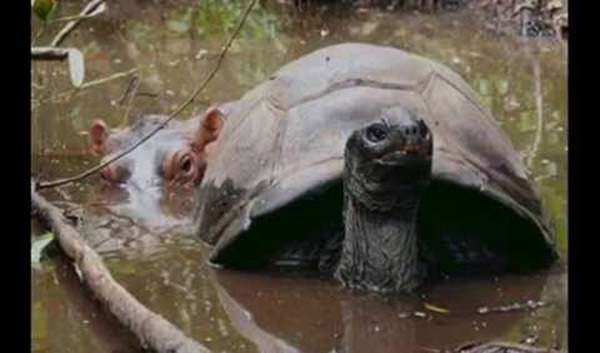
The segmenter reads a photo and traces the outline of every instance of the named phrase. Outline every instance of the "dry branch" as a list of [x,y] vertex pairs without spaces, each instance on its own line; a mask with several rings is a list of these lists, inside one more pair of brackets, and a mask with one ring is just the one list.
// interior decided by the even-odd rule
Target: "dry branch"
[[93,0],[85,6],[79,15],[80,17],[67,23],[61,30],[53,40],[49,46],[58,46],[67,35],[80,23],[83,18],[87,18],[87,16],[94,12],[98,6],[100,6],[105,0]]
[[74,266],[79,269],[83,280],[94,294],[118,320],[122,324],[133,332],[141,343],[143,347],[159,353],[187,353],[195,352],[206,353],[210,352],[206,347],[188,337],[172,324],[159,315],[149,310],[139,302],[125,289],[115,281],[99,255],[89,246],[85,242],[74,228],[65,222],[64,217],[61,211],[35,192],[32,182],[32,213],[50,225],[61,247],[68,257],[74,261]]
[[66,59],[69,53],[67,49],[58,48],[54,47],[31,47],[31,58],[34,60],[61,60]]
[[32,100],[32,104],[35,106],[45,102],[57,100],[72,94],[78,93],[86,89],[94,87],[117,79],[131,75],[138,72],[138,68],[135,68],[124,72],[120,72],[107,77],[102,78],[84,83],[80,87],[61,92],[53,96],[45,98],[38,100]]
[[226,44],[222,49],[215,65],[199,87],[191,94],[189,98],[178,107],[160,124],[153,130],[139,140],[134,144],[120,153],[100,164],[80,174],[70,178],[60,179],[55,181],[37,184],[37,189],[41,189],[59,186],[83,179],[99,171],[108,165],[130,153],[161,130],[190,104],[195,100],[195,99],[203,90],[217,73],[224,58],[234,40],[241,29],[250,12],[257,0],[252,0],[242,15],[240,21]]

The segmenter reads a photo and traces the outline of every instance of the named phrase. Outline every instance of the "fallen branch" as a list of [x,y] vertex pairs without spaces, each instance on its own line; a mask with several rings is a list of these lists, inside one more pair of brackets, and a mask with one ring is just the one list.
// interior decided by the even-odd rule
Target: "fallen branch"
[[59,45],[66,36],[80,23],[83,18],[87,18],[87,16],[93,13],[97,8],[99,6],[105,1],[103,0],[93,0],[84,7],[80,14],[79,13],[80,18],[71,21],[67,23],[55,37],[50,45],[54,47]]
[[41,189],[59,186],[63,185],[83,179],[99,171],[108,165],[130,153],[161,130],[190,104],[191,104],[212,79],[217,72],[224,58],[230,47],[243,25],[250,12],[257,0],[252,0],[241,17],[240,21],[226,44],[222,49],[215,65],[200,86],[191,94],[189,98],[178,107],[160,124],[153,130],[139,140],[134,144],[120,153],[100,164],[80,174],[73,177],[61,179],[55,181],[37,184],[37,189]]
[[36,215],[50,225],[59,244],[66,255],[74,261],[75,268],[97,299],[101,301],[120,323],[132,331],[136,336],[143,347],[159,353],[167,353],[210,352],[206,347],[188,337],[172,324],[159,315],[149,310],[138,301],[117,282],[113,278],[101,259],[92,248],[88,246],[75,229],[64,221],[64,217],[61,211],[35,192],[33,182],[32,184],[31,198],[32,202],[32,214]]

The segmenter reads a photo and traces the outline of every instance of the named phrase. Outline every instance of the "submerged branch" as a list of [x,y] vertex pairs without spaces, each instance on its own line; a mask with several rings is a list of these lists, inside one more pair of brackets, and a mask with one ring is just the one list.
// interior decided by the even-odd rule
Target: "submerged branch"
[[451,351],[455,353],[508,353],[506,352],[515,353],[559,353],[559,351],[555,349],[542,347],[537,347],[529,345],[506,342],[490,342],[482,343],[478,342],[476,343],[468,343],[460,346]]
[[225,56],[241,29],[257,0],[251,0],[241,17],[240,21],[224,47],[222,49],[215,65],[200,85],[194,91],[187,100],[186,100],[178,107],[160,124],[153,130],[139,140],[134,144],[120,153],[100,164],[76,176],[45,183],[39,183],[36,188],[41,189],[59,186],[83,179],[99,171],[103,168],[130,153],[161,130],[190,104],[194,101],[196,97],[200,94],[216,74],[220,67]]
[[67,256],[73,260],[75,268],[94,295],[117,319],[120,323],[132,331],[141,343],[143,347],[159,353],[187,353],[195,352],[206,353],[211,352],[198,342],[188,337],[172,324],[161,316],[151,311],[144,306],[114,279],[98,254],[86,244],[79,234],[71,225],[67,224],[61,211],[35,192],[32,184],[31,198],[32,202],[32,213],[51,226],[61,248]]

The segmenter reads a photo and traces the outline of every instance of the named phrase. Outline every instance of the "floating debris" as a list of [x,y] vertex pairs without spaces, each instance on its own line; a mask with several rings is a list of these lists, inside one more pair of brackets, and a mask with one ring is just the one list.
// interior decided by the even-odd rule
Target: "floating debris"
[[406,312],[402,312],[402,313],[397,314],[398,318],[402,319],[406,319],[410,317],[410,313]]
[[421,318],[425,318],[428,316],[423,312],[416,311],[412,314],[416,317]]
[[481,307],[476,310],[480,314],[486,314],[492,312],[507,312],[525,310],[534,310],[538,308],[548,306],[549,303],[542,301],[536,301],[530,300],[525,303],[515,303],[510,305],[495,307],[489,308],[491,307]]
[[449,314],[450,312],[450,310],[437,306],[426,303],[423,304],[423,305],[425,309],[435,312],[445,314]]

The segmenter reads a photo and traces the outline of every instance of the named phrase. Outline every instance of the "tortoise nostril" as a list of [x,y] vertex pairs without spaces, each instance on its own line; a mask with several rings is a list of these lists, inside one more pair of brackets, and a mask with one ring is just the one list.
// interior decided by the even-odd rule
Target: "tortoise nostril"
[[414,136],[420,134],[421,131],[418,126],[414,125],[411,124],[411,125],[405,127],[403,130],[404,135],[409,136]]

